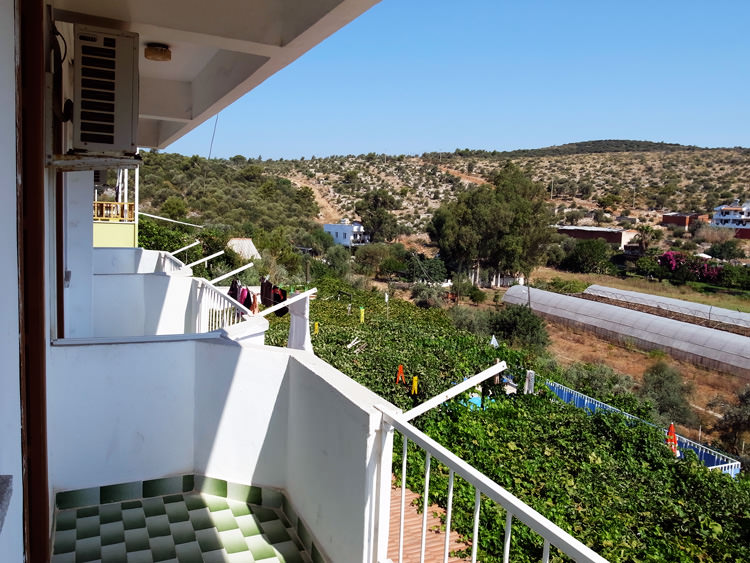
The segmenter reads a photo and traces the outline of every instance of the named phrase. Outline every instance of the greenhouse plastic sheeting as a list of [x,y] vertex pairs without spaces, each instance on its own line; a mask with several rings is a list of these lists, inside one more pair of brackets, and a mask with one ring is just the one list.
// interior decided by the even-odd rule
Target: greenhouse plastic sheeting
[[531,306],[532,310],[551,320],[570,326],[578,327],[624,345],[633,345],[642,349],[661,349],[676,358],[692,362],[707,368],[728,372],[750,380],[750,339],[736,334],[664,318],[658,316],[581,298],[573,297],[522,286],[513,286],[505,294],[502,302]]
[[665,310],[699,318],[744,327],[750,327],[750,314],[728,309],[720,308],[693,302],[654,295],[618,289],[594,284],[588,287],[583,293],[604,298],[632,303]]

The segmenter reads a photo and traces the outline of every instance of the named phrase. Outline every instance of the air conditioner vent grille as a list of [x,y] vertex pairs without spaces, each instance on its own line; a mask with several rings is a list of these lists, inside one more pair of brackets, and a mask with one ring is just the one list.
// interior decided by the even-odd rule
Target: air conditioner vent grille
[[77,87],[76,114],[74,147],[89,152],[135,152],[135,128],[137,121],[137,35],[129,33],[80,26],[76,35]]
[[[116,49],[93,46],[87,43],[102,45],[105,37],[80,34],[79,39],[82,43],[80,64],[83,90],[81,94],[80,135],[81,141],[88,142],[113,144],[115,140],[114,133],[116,90],[115,84],[116,76]],[[111,103],[100,103],[96,90],[101,90],[105,93],[111,93]],[[86,95],[90,93],[95,95],[91,99]]]

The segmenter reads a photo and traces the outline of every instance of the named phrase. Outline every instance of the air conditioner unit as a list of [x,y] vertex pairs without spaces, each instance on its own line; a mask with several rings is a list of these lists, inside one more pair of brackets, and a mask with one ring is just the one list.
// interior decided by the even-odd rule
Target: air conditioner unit
[[77,153],[112,156],[135,155],[137,149],[136,140],[138,117],[138,34],[77,24],[74,28],[75,42],[74,83],[73,151]]

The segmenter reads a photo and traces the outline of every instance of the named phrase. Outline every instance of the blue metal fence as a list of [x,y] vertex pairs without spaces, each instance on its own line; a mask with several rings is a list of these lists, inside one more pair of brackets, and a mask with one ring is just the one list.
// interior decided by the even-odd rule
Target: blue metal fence
[[[701,462],[709,468],[719,470],[734,476],[739,474],[741,465],[739,461],[677,434],[678,448],[682,450],[689,449],[695,452]],[[600,410],[616,412],[629,419],[656,427],[658,427],[630,414],[557,383],[548,380],[545,385],[562,400],[579,408],[585,409],[593,413]],[[666,435],[667,429],[662,429]]]

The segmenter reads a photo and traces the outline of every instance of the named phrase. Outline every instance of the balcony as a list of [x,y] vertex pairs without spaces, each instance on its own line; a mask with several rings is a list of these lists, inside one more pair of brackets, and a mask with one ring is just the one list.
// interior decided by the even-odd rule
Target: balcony
[[534,529],[544,540],[544,562],[553,546],[581,561],[601,562],[605,560],[412,426],[400,410],[309,353],[240,342],[216,336],[165,342],[58,344],[50,349],[48,433],[49,437],[49,472],[56,550],[53,561],[95,560],[110,552],[147,557],[201,550],[203,560],[244,561],[263,553],[272,561],[397,562],[399,553],[387,553],[394,430],[427,452],[427,477],[431,457],[476,487],[476,523],[482,494],[507,510],[506,554],[510,548],[513,520]]
[[112,202],[94,201],[93,206],[93,241],[95,247],[126,247],[133,248],[137,246],[137,226],[135,220],[135,204],[130,202]]
[[96,222],[135,222],[135,204],[131,202],[113,202],[95,201],[93,204],[93,220]]
[[146,337],[205,333],[235,325],[241,325],[245,335],[256,335],[260,343],[268,324],[262,317],[253,317],[249,310],[220,292],[206,280],[192,277],[192,270],[168,253],[141,249],[109,248],[98,248],[94,250],[92,293],[92,318],[90,337],[98,338]]
[[[137,249],[95,249],[93,264],[94,337],[54,340],[48,352],[48,466],[53,535],[53,562],[108,560],[272,561],[303,562],[320,561],[382,563],[401,560],[404,543],[417,538],[425,554],[427,530],[399,529],[389,547],[393,469],[393,436],[398,431],[404,444],[413,443],[427,452],[426,483],[433,458],[476,487],[475,523],[479,523],[480,497],[500,505],[507,513],[505,540],[507,562],[514,520],[532,529],[544,539],[543,562],[548,560],[552,546],[580,561],[601,562],[602,558],[410,424],[410,419],[476,381],[466,381],[406,414],[309,352],[267,346],[263,343],[267,320],[240,307],[167,253]],[[395,508],[403,522],[405,490]],[[489,377],[505,366],[494,366],[476,377]],[[449,501],[446,526],[450,529],[452,507]]]
[[390,487],[390,464],[383,466],[381,459],[391,459],[387,439],[384,446],[381,410],[395,412],[392,406],[310,354],[239,342],[217,337],[174,342],[56,345],[50,349],[49,398],[49,475],[51,492],[77,491],[81,506],[72,504],[75,495],[58,495],[56,530],[65,531],[72,507],[84,509],[119,501],[122,491],[133,490],[139,499],[149,481],[194,474],[194,482],[186,488],[208,495],[216,492],[217,480],[273,493],[270,508],[284,508],[280,526],[309,531],[298,533],[301,542],[309,541],[326,561],[375,561],[373,539],[377,527],[381,470],[387,469],[386,487]]

